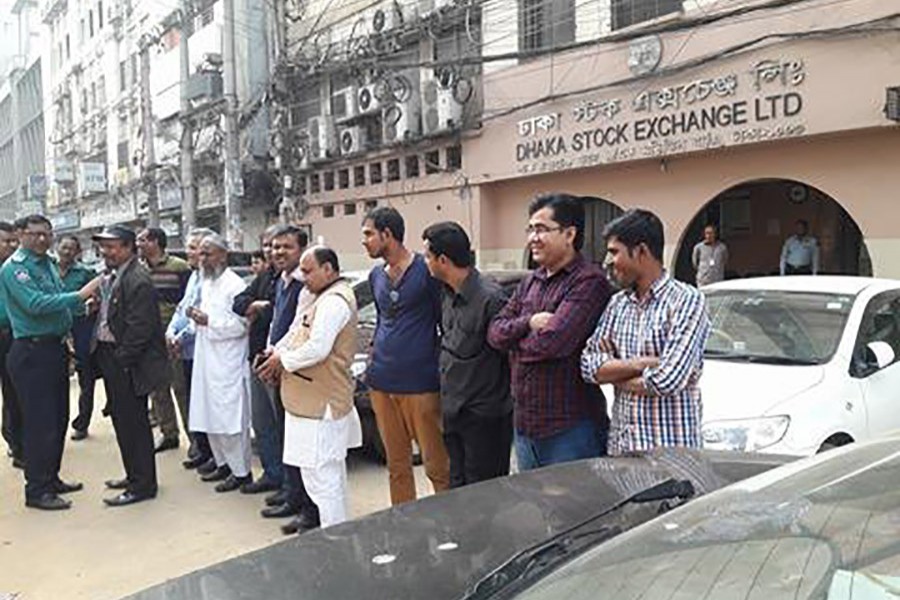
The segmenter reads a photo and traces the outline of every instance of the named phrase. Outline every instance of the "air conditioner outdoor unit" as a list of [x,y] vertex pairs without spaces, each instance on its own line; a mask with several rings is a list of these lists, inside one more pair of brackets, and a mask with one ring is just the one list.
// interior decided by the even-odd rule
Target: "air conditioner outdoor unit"
[[332,95],[331,107],[334,118],[339,121],[353,118],[357,116],[359,112],[358,105],[358,95],[359,91],[356,86],[350,86],[339,90]]
[[403,16],[394,2],[389,2],[384,5],[373,12],[371,26],[374,33],[385,33],[401,26],[403,21]]
[[310,160],[315,161],[326,160],[336,155],[336,137],[334,123],[334,119],[329,116],[319,116],[309,119],[308,126],[310,153]]
[[357,126],[342,129],[339,134],[339,142],[340,154],[343,156],[350,156],[365,151],[366,141],[366,132],[364,128]]
[[421,124],[421,106],[416,95],[412,95],[407,102],[393,104],[385,107],[382,114],[382,129],[384,144],[390,144],[400,143],[421,136],[422,129]]
[[420,18],[428,18],[431,14],[438,13],[454,4],[454,0],[419,0],[418,8]]
[[377,92],[378,84],[369,84],[359,88],[357,95],[357,107],[360,115],[373,114],[377,113],[381,110],[382,104]]
[[452,89],[442,87],[436,79],[424,79],[421,87],[422,97],[422,122],[424,136],[433,135],[460,128],[462,124],[462,113],[463,106],[454,98]]

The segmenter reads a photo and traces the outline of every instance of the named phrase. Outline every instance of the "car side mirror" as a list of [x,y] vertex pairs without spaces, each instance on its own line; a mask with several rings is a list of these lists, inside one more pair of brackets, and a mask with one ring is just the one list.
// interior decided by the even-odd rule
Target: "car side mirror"
[[881,370],[892,364],[896,360],[896,355],[893,349],[888,343],[881,341],[876,341],[866,344],[866,364],[874,369]]

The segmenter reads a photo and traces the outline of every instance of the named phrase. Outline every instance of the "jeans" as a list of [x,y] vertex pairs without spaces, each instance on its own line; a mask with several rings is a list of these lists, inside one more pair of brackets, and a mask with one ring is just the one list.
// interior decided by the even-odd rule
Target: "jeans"
[[515,435],[515,448],[519,471],[524,471],[569,461],[602,456],[606,454],[606,447],[608,430],[600,428],[596,422],[586,419],[578,423],[569,429],[545,438],[538,439],[530,438],[517,431]]
[[258,446],[260,461],[264,471],[263,478],[275,482],[283,481],[283,466],[282,462],[283,452],[282,432],[277,418],[274,404],[273,391],[255,375],[251,375],[251,408],[252,424]]

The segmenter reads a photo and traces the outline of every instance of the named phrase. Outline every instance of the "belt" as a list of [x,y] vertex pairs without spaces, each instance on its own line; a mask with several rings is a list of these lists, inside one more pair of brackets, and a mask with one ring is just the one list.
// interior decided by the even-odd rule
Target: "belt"
[[46,335],[44,336],[32,336],[20,338],[16,338],[16,341],[26,342],[34,344],[48,344],[53,343],[58,344],[62,344],[63,339],[62,336]]

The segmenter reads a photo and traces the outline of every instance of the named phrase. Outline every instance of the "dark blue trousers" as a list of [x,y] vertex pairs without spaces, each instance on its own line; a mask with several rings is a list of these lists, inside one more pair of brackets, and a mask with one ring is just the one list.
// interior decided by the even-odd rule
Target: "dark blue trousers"
[[26,484],[25,493],[27,499],[37,499],[43,494],[53,492],[54,486],[58,482],[69,416],[69,388],[66,351],[61,338],[38,338],[16,339],[11,346],[7,360],[7,366],[11,375],[23,409],[24,427],[23,434]]

